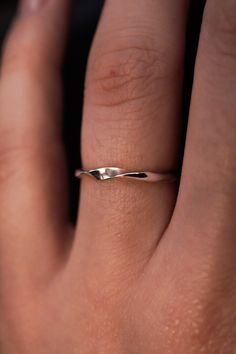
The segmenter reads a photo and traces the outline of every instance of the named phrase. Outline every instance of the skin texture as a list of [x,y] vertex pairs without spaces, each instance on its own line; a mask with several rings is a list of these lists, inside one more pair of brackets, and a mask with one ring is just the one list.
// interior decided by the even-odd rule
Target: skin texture
[[[68,220],[66,173],[64,154],[60,128],[61,98],[60,68],[65,43],[70,6],[68,0],[23,0],[6,42],[1,65],[0,92],[0,354],[174,354],[236,354],[236,227],[235,223],[236,189],[236,51],[236,2],[232,0],[208,0],[205,9],[197,57],[192,98],[180,185],[160,183],[156,184],[119,180],[100,183],[85,176],[82,181],[80,205],[77,226],[72,230]],[[188,0],[107,0],[95,38],[88,64],[82,133],[82,153],[83,167],[87,169],[104,166],[117,166],[131,170],[168,171],[176,168],[180,159],[181,115],[181,95]]]

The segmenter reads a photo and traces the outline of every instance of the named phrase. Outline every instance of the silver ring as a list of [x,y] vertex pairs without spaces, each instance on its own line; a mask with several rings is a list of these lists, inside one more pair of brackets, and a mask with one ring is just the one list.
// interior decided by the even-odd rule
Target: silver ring
[[75,175],[78,179],[85,175],[95,178],[96,180],[103,181],[116,178],[127,178],[129,179],[142,181],[149,182],[162,182],[160,181],[169,182],[173,182],[177,180],[177,175],[174,173],[165,173],[143,172],[128,172],[125,170],[120,168],[114,167],[104,167],[100,168],[89,170],[80,169],[76,171]]

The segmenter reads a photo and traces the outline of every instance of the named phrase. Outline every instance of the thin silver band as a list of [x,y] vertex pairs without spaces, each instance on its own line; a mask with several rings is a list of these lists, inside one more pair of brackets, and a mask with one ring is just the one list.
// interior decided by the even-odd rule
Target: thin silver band
[[119,178],[127,178],[129,179],[142,181],[149,182],[162,182],[160,181],[169,182],[173,182],[177,180],[177,175],[174,173],[164,173],[142,172],[128,172],[125,170],[120,168],[114,167],[101,167],[103,168],[99,168],[91,170],[86,170],[80,169],[76,171],[76,177],[80,178],[84,175],[87,175],[96,179],[97,180],[102,181],[110,179]]

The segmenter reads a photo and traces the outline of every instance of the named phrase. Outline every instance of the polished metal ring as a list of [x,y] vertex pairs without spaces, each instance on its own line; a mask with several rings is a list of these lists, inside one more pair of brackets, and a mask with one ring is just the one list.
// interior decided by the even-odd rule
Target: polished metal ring
[[94,169],[92,170],[88,170],[80,169],[76,171],[76,177],[80,178],[85,175],[95,178],[96,180],[103,181],[116,178],[124,178],[148,182],[173,182],[177,180],[177,175],[174,173],[165,173],[143,172],[128,172],[125,170],[120,168],[114,167],[103,167],[101,168]]

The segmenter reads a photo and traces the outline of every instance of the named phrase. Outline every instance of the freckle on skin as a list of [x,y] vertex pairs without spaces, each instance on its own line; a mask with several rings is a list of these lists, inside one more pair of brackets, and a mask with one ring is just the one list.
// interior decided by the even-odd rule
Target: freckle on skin
[[213,344],[213,340],[211,338],[208,342],[208,346],[211,347]]
[[193,322],[192,325],[195,329],[196,328],[198,327],[198,324],[195,322]]
[[199,302],[199,299],[194,299],[192,302],[193,305],[199,304],[200,300]]
[[198,304],[197,307],[198,310],[202,310],[203,309],[203,305],[202,304]]

